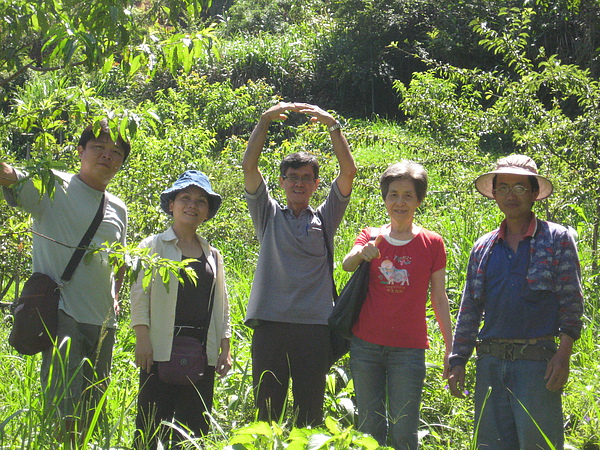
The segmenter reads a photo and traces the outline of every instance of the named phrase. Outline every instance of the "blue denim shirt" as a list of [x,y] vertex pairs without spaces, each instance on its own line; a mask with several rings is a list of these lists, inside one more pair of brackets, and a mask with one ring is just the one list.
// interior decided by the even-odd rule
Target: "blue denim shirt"
[[[576,246],[573,238],[566,228],[556,224],[537,219],[537,229],[530,242],[529,255],[530,259],[526,277],[529,289],[536,291],[552,291],[558,301],[558,319],[554,322],[558,325],[550,334],[564,333],[575,339],[579,339],[582,327],[583,301],[580,267]],[[479,333],[479,329],[484,313],[486,303],[493,300],[485,298],[486,268],[493,248],[497,245],[500,229],[496,229],[477,240],[471,252],[467,270],[467,276],[455,332],[450,362],[451,366],[466,364],[474,349]],[[515,313],[514,322],[524,319]],[[517,338],[508,334],[504,336],[493,336]],[[520,336],[524,337],[540,337],[538,336]]]
[[[505,240],[500,236],[490,254],[486,268],[486,281],[484,285],[484,311],[483,326],[479,332],[479,339],[509,338],[518,339],[554,335],[558,327],[558,299],[555,292],[551,290],[535,290],[530,288],[527,279],[527,272],[530,261],[532,232],[518,243],[516,253]],[[536,225],[535,218],[532,226]],[[519,316],[519,320],[514,319]]]

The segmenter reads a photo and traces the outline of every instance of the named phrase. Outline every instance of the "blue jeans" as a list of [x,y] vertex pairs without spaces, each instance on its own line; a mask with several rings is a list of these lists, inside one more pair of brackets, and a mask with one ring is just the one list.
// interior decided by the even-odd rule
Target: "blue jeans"
[[354,336],[351,343],[350,356],[350,366],[354,382],[359,421],[358,429],[373,436],[380,445],[385,445],[389,433],[390,445],[397,450],[414,450],[418,448],[418,433],[420,404],[425,375],[425,349],[399,348],[372,344]]
[[[518,360],[510,361],[483,354],[477,360],[475,399],[475,428],[480,418],[477,440],[477,449],[510,450],[549,449],[537,425],[557,449],[563,449],[564,441],[561,392],[552,392],[546,389],[544,377],[547,365],[545,361]],[[490,395],[486,401],[485,397],[491,387]]]

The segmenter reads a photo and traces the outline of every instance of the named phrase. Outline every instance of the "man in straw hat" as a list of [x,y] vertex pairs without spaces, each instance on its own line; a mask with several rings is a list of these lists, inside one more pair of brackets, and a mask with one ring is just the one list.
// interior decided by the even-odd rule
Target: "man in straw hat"
[[[495,170],[475,179],[475,186],[482,195],[495,200],[505,217],[499,228],[481,237],[473,247],[468,265],[466,283],[454,336],[449,383],[452,395],[464,398],[465,366],[473,350],[477,350],[475,402],[475,417],[477,448],[514,450],[519,449],[549,448],[545,436],[556,449],[562,449],[564,441],[561,392],[569,377],[569,363],[573,342],[579,338],[582,326],[583,303],[579,261],[574,239],[565,227],[536,218],[532,210],[533,204],[550,196],[553,190],[552,182],[538,174],[535,162],[525,155],[512,155],[499,160]],[[483,316],[485,325],[479,329]]]

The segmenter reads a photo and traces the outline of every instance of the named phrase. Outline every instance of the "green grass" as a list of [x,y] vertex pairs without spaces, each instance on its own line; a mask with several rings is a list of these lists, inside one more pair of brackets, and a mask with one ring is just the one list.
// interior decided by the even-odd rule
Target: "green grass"
[[[325,402],[327,425],[319,430],[289,430],[289,414],[277,425],[268,426],[254,422],[250,359],[250,331],[243,322],[258,250],[258,246],[243,198],[243,182],[239,163],[245,142],[231,140],[231,146],[213,157],[213,165],[208,164],[205,155],[201,160],[202,168],[211,176],[216,190],[224,196],[223,208],[215,220],[208,222],[202,231],[223,253],[226,265],[233,331],[233,368],[224,379],[216,381],[212,432],[200,442],[190,442],[188,448],[231,449],[286,448],[375,448],[374,443],[356,431],[352,381],[346,356],[333,368],[328,378]],[[501,218],[493,204],[475,192],[472,183],[476,176],[489,168],[496,156],[478,154],[475,149],[442,148],[430,140],[408,133],[400,126],[383,121],[350,123],[346,131],[359,167],[351,202],[335,240],[336,279],[339,286],[350,276],[341,269],[341,260],[362,227],[387,223],[387,218],[378,187],[379,176],[388,164],[407,158],[423,163],[430,174],[429,195],[417,214],[416,222],[444,236],[448,253],[447,284],[454,319],[459,305],[469,251],[475,238],[498,225]],[[570,448],[590,450],[596,448],[600,434],[600,383],[597,376],[600,369],[598,278],[591,270],[590,227],[573,225],[579,229],[586,302],[585,330],[575,346],[571,376],[564,395],[566,440]],[[68,448],[55,440],[56,423],[45,412],[40,390],[39,373],[40,356],[20,357],[7,344],[9,325],[4,321],[0,326],[0,449],[45,449]],[[441,377],[443,343],[431,311],[430,324],[431,349],[427,353],[428,372],[424,390],[420,433],[423,449],[472,449],[473,408],[471,395],[464,401],[452,398]],[[134,335],[129,328],[128,306],[125,302],[115,348],[111,382],[104,398],[108,419],[108,426],[97,425],[90,435],[90,443],[76,448],[118,449],[130,447],[133,436],[138,377],[134,362]],[[138,179],[152,162],[164,160],[165,156],[151,153],[166,145],[147,142],[147,149],[136,147],[140,155],[115,181],[113,191],[131,203],[143,200],[148,206],[144,211],[136,206],[131,241],[143,237],[145,227],[159,233],[167,223],[156,207],[159,187],[145,191],[148,195],[138,196],[136,192],[149,186]],[[335,175],[336,165],[332,162],[323,131],[315,127],[302,133],[303,142],[288,141],[289,148],[304,146],[314,149],[323,163],[323,183],[328,185]],[[186,168],[194,167],[194,159],[171,166],[155,164],[159,171],[151,180],[171,180]],[[279,152],[266,152],[260,166],[271,185],[275,186]],[[559,210],[558,205],[566,199],[550,200],[538,213],[544,219],[547,209],[559,220],[570,220],[571,212]],[[473,366],[468,365],[467,390],[474,389]],[[316,194],[319,200],[328,192],[325,186]],[[550,177],[560,182],[562,173],[549,173]],[[125,288],[121,298],[126,302],[129,294]]]

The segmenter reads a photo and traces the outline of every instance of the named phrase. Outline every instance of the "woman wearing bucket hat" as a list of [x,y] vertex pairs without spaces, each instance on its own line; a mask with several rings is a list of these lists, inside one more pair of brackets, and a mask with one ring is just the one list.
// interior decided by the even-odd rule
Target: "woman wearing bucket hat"
[[547,198],[552,192],[552,182],[538,174],[535,162],[526,155],[512,155],[498,160],[495,170],[477,177],[475,184],[480,194],[495,200],[504,217],[500,227],[479,238],[471,250],[463,293],[456,326],[450,363],[449,386],[453,396],[464,398],[466,364],[475,348],[477,352],[475,398],[476,448],[515,449],[549,448],[564,449],[562,406],[562,390],[569,378],[569,362],[574,341],[581,335],[583,306],[580,266],[575,242],[569,230],[563,226],[536,218],[532,210],[534,202]]
[[[163,233],[145,238],[139,247],[151,249],[150,254],[177,261],[186,261],[196,274],[196,281],[191,281],[183,271],[180,280],[172,274],[168,283],[164,283],[161,276],[156,275],[145,290],[142,273],[131,289],[131,306],[132,326],[136,333],[136,364],[140,369],[140,387],[136,425],[136,448],[157,448],[157,440],[167,440],[169,434],[179,434],[170,427],[160,426],[161,421],[176,422],[188,429],[194,437],[207,434],[209,426],[207,415],[211,412],[215,373],[225,376],[231,367],[229,309],[225,285],[223,263],[220,253],[197,233],[197,228],[205,221],[215,216],[221,204],[221,196],[213,191],[209,179],[200,171],[191,170],[185,172],[172,186],[161,193],[160,202],[162,210],[173,217],[173,225]],[[173,436],[174,441],[183,441],[183,436]]]

